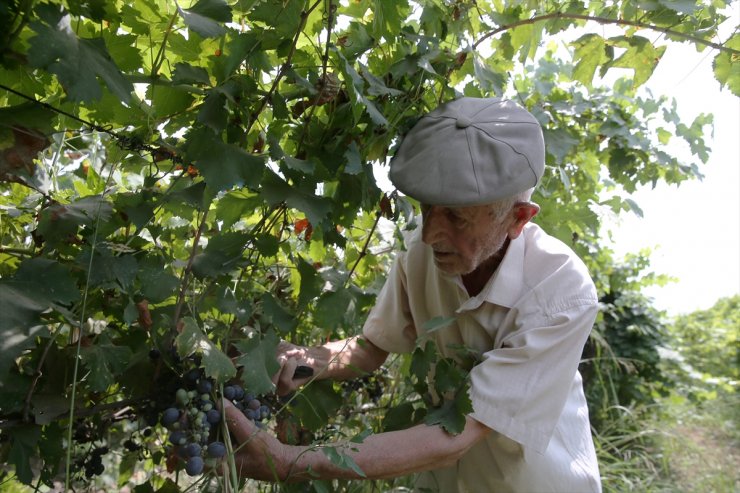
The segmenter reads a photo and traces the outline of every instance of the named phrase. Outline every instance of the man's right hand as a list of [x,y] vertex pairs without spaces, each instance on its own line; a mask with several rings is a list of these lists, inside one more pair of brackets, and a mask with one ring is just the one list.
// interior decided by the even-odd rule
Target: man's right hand
[[280,365],[280,370],[274,375],[272,379],[277,388],[277,395],[282,396],[295,392],[300,387],[311,380],[312,376],[304,376],[296,375],[296,369],[300,366],[311,368],[315,371],[313,358],[310,358],[308,354],[308,348],[302,346],[298,346],[282,340],[277,347],[277,360]]

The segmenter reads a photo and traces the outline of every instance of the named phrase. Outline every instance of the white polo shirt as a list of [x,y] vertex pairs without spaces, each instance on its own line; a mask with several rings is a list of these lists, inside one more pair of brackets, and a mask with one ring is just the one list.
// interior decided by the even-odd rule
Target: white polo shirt
[[472,417],[495,431],[477,444],[452,467],[421,474],[416,483],[417,489],[428,488],[442,493],[467,492],[560,492],[569,493],[602,491],[581,379],[577,369],[582,351],[597,314],[596,290],[584,264],[565,244],[547,234],[537,225],[529,223],[518,238],[512,240],[499,267],[480,293],[472,298],[468,295],[460,277],[445,274],[436,268],[431,248],[421,242],[421,227],[411,233],[406,241],[406,251],[400,252],[364,328],[364,337],[385,351],[400,353],[413,351],[426,322],[436,317],[455,317],[455,323],[425,335],[435,341],[439,352],[452,358],[462,344],[479,355],[480,362],[472,368],[470,395],[474,410]]

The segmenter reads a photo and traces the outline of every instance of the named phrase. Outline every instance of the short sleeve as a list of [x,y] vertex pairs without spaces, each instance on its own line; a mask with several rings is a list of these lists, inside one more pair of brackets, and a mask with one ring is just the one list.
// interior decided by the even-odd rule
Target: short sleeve
[[504,340],[501,347],[485,353],[481,362],[471,370],[471,398],[474,410],[472,417],[509,438],[540,453],[544,453],[571,391],[583,347],[594,323],[598,308],[595,300],[589,297],[568,300],[568,307],[554,313],[523,313],[512,310],[509,315],[515,317],[514,324],[519,328]]
[[371,310],[363,328],[363,335],[371,342],[385,351],[396,353],[408,353],[414,350],[417,335],[409,307],[406,278],[403,263],[406,253],[402,251],[395,260],[387,279],[376,300],[376,304]]

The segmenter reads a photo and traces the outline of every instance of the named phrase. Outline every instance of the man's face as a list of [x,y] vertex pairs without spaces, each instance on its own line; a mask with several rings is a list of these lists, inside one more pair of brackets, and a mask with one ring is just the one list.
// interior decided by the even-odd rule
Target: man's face
[[508,235],[509,217],[498,218],[492,217],[490,206],[452,207],[432,206],[422,205],[423,224],[422,240],[433,249],[436,266],[445,273],[452,275],[462,275],[470,273],[501,249]]

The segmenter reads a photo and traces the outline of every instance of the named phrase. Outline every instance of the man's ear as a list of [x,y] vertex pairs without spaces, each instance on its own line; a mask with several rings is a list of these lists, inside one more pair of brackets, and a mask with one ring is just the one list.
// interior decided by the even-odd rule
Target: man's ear
[[532,202],[519,202],[514,205],[512,213],[513,213],[514,220],[509,227],[508,232],[509,239],[515,239],[520,235],[525,225],[539,212],[540,208],[538,205]]

